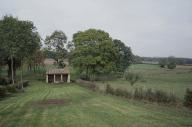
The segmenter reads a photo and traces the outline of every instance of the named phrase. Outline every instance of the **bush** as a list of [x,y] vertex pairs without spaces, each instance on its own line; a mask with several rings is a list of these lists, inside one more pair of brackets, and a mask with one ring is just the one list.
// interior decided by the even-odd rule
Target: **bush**
[[6,88],[8,92],[12,93],[16,93],[17,92],[16,87],[15,85],[7,85]]
[[95,83],[88,81],[82,80],[78,80],[75,82],[79,83],[79,85],[89,89],[93,91],[97,91],[98,89],[98,88]]
[[0,81],[0,85],[6,85],[11,84],[11,79],[7,78],[2,78],[1,76]]
[[0,86],[0,98],[2,98],[6,96],[6,92],[7,92],[5,87],[4,86]]
[[161,68],[165,68],[165,67],[167,64],[167,60],[164,58],[163,58],[159,61],[159,65]]
[[106,93],[109,94],[113,95],[114,93],[114,89],[108,84],[107,83],[106,89]]
[[145,99],[151,101],[155,101],[154,93],[153,92],[151,88],[147,89],[147,90],[145,94]]
[[135,88],[133,95],[132,93],[125,90],[119,89],[114,89],[108,84],[107,83],[106,92],[107,94],[116,95],[114,96],[119,96],[127,98],[131,98],[139,100],[147,100],[153,102],[168,104],[175,104],[177,100],[177,98],[173,95],[175,94],[168,94],[165,92],[161,90],[157,90],[153,92],[152,89],[143,90],[142,88]]
[[[23,83],[23,88],[28,86],[29,85],[29,81],[28,80],[24,80]],[[16,86],[17,89],[22,89],[22,83],[20,81]]]
[[124,76],[125,78],[125,80],[129,81],[132,87],[137,81],[139,81],[140,78],[141,80],[141,76],[138,74],[137,73],[125,72]]
[[114,95],[123,97],[130,98],[132,97],[132,94],[129,92],[125,90],[119,89],[115,89],[117,90],[113,90]]
[[144,97],[144,93],[142,88],[136,88],[134,94],[134,98],[137,99],[143,99]]
[[168,102],[174,104],[177,102],[177,99],[173,93],[172,92],[169,96]]
[[28,80],[24,80],[23,83],[23,87],[25,87],[29,86],[29,81]]
[[192,90],[188,89],[186,89],[186,93],[184,99],[184,106],[191,108],[192,108]]
[[156,90],[155,93],[155,98],[157,103],[167,103],[169,99],[169,98],[166,92],[165,92],[161,90]]
[[124,93],[125,92],[121,89],[116,89],[115,91],[114,89],[114,94],[117,96],[123,96],[121,97],[125,96]]
[[176,68],[176,59],[173,57],[169,57],[168,60],[168,64],[167,65],[168,69],[172,69]]
[[174,63],[170,63],[167,65],[168,69],[172,69],[176,68],[176,64]]
[[126,97],[127,98],[131,98],[132,96],[133,95],[129,92],[125,90],[119,89],[114,89],[108,84],[107,83],[106,89],[106,93],[109,94],[117,96]]

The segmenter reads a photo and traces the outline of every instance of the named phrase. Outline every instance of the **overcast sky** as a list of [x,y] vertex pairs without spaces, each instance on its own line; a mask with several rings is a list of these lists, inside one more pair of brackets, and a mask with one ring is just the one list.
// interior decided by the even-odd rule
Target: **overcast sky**
[[45,36],[51,34],[55,30],[63,30],[71,41],[73,33],[91,28],[101,29],[107,32],[115,39],[119,39],[123,41],[127,45],[131,47],[134,54],[142,56],[167,56],[188,57],[192,58],[192,0],[0,0],[0,17],[4,16],[6,14],[10,14],[20,19],[29,20],[33,21],[42,37],[45,38]]

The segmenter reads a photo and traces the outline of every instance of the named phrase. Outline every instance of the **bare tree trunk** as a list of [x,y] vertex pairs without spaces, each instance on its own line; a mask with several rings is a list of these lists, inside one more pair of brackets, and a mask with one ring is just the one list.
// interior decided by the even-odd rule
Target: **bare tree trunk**
[[14,85],[15,84],[14,77],[13,64],[13,55],[11,55],[11,66],[12,78],[11,76],[12,80],[12,84]]
[[88,65],[86,68],[86,80],[88,80]]
[[[13,57],[13,62],[11,58],[10,61],[9,59],[7,63],[8,65],[8,71],[7,69],[8,78],[12,80],[12,67],[13,69],[13,77],[16,77],[16,61]],[[12,64],[13,63],[13,66]]]
[[22,64],[23,61],[21,59],[21,73],[20,74],[21,78],[20,76],[21,80],[21,88],[23,91],[23,62]]
[[31,71],[32,70],[32,66],[30,62],[28,65],[28,70]]

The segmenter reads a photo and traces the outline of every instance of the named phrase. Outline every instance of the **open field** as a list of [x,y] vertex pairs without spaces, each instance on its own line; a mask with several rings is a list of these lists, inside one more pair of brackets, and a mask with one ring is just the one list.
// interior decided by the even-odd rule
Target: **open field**
[[[33,81],[31,85],[26,90],[26,92],[18,94],[14,96],[1,101],[0,102],[0,126],[3,127],[17,127],[15,126],[22,127],[60,127],[101,127],[125,127],[129,126],[136,127],[140,126],[145,127],[172,127],[192,126],[192,116],[191,111],[185,108],[175,108],[160,106],[156,104],[152,104],[134,101],[130,101],[112,96],[103,95],[92,92],[88,90],[75,85],[66,86],[62,85],[48,85],[42,82]],[[49,99],[60,99],[69,100],[62,104],[56,104],[40,106],[36,103],[42,100],[46,100]]]
[[[183,99],[186,89],[187,88],[191,88],[192,90],[192,66],[177,66],[177,68],[172,70],[161,68],[157,65],[143,64],[135,64],[137,65],[133,65],[130,67],[130,71],[135,72],[136,72],[142,75],[142,79],[133,86],[130,85],[129,82],[124,80],[125,79],[120,79],[112,81],[107,82],[113,86],[111,87],[125,89],[130,91],[134,89],[132,88],[140,87],[145,89],[149,88],[156,89],[160,89],[167,92],[173,92],[179,99]],[[98,83],[101,89],[104,89],[106,83]]]

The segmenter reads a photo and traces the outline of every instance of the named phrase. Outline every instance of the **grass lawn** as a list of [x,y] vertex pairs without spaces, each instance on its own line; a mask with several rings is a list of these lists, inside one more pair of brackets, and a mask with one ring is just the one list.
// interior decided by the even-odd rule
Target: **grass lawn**
[[[86,89],[73,84],[69,86],[63,85],[49,85],[43,82],[37,81],[31,81],[31,85],[27,87],[24,93],[20,93],[16,94],[12,97],[6,98],[0,102],[0,127],[187,127],[192,126],[192,112],[185,108],[180,108],[161,106],[153,103],[153,104],[135,101],[131,100],[127,100],[113,96],[104,95],[92,92]],[[49,99],[64,99],[69,101],[65,104],[57,105],[56,104],[50,105],[38,106],[37,103],[42,100],[46,100]]]
[[[167,92],[173,92],[178,98],[182,100],[184,97],[184,95],[187,87],[192,89],[192,66],[177,66],[177,68],[172,70],[161,68],[157,65],[141,64],[131,65],[130,69],[132,72],[136,72],[141,74],[143,78],[133,86],[130,85],[129,82],[124,80],[125,79],[120,79],[113,81],[111,81],[107,82],[113,86],[111,87],[125,89],[132,91],[134,89],[132,88],[141,87],[145,89],[149,88],[156,89],[160,89]],[[99,83],[101,89],[104,89],[106,83]]]

